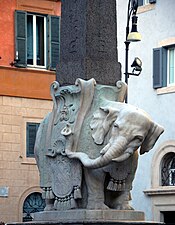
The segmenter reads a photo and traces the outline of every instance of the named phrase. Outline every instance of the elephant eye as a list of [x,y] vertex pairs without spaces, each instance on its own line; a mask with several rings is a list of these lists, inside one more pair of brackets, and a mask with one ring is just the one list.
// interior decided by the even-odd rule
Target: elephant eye
[[136,138],[137,139],[141,142],[143,141],[143,137],[139,135],[137,135]]
[[116,123],[114,123],[114,127],[117,128],[119,128],[119,125]]

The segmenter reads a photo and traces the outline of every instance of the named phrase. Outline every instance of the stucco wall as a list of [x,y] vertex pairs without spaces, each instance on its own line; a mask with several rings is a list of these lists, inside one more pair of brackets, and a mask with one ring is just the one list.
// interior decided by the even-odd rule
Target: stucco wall
[[[166,141],[175,139],[175,125],[174,127],[175,119],[175,106],[174,108],[175,100],[175,94],[174,92],[158,95],[157,91],[152,88],[153,80],[152,81],[153,72],[153,53],[152,55],[153,48],[159,47],[162,40],[166,40],[175,36],[175,29],[173,28],[175,23],[174,11],[175,7],[175,0],[170,0],[166,1],[162,0],[158,0],[156,4],[150,8],[145,6],[144,11],[140,9],[138,10],[142,13],[138,13],[138,30],[142,36],[142,41],[140,42],[130,44],[129,57],[129,70],[131,71],[130,65],[137,55],[143,61],[143,69],[140,77],[130,76],[129,81],[129,93],[128,102],[141,108],[148,112],[150,114],[154,121],[160,124],[164,127],[165,131],[158,141],[153,150],[139,158],[139,164],[132,193],[133,201],[132,199],[132,204],[135,209],[142,210],[145,212],[147,221],[154,219],[152,209],[151,198],[147,196],[142,192],[145,190],[151,188],[151,165],[153,156],[161,144]],[[127,11],[127,5],[128,1],[118,0],[118,42],[119,60],[122,64],[122,69],[124,73],[125,57],[125,47],[124,43],[125,39],[125,34]]]

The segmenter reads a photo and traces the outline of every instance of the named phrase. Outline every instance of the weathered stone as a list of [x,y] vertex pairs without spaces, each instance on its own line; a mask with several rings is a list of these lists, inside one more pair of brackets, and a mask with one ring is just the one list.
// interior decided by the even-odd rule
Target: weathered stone
[[[97,85],[94,79],[86,81],[81,79],[77,79],[75,85],[59,86],[58,82],[54,82],[51,87],[51,93],[54,104],[52,112],[48,115],[40,125],[37,134],[35,146],[35,154],[40,173],[41,186],[43,189],[43,196],[46,200],[46,206],[45,210],[52,212],[53,210],[62,211],[70,209],[94,209],[109,210],[109,217],[111,209],[122,210],[130,210],[133,208],[129,205],[130,197],[130,192],[137,167],[138,153],[139,146],[141,155],[152,149],[156,141],[163,131],[162,127],[152,121],[144,111],[128,104],[122,102],[124,99],[126,89],[126,85],[120,81],[117,82],[117,86],[101,85]],[[94,215],[98,217],[98,213]]]
[[117,31],[116,8],[116,0],[70,0],[62,0],[61,30],[60,51],[60,62],[57,71],[57,80],[61,85],[68,84],[74,84],[76,78],[81,78],[87,80],[91,78],[94,78],[98,84],[115,85],[116,81],[121,80],[121,72],[120,63],[118,62],[117,41]]
[[56,211],[35,213],[34,216],[34,220],[37,221],[46,221],[65,222],[78,223],[76,222],[82,223],[91,221],[92,222],[102,222],[106,221],[110,222],[123,221],[144,221],[145,219],[144,213],[140,211],[126,210],[125,211],[119,210],[71,210],[67,211],[61,211],[63,212]]

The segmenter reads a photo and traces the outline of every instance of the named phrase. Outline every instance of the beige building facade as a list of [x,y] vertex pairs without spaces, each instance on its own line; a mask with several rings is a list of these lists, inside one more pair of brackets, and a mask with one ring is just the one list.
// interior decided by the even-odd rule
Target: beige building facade
[[[50,93],[50,85],[56,78],[56,70],[59,60],[59,36],[60,26],[61,4],[61,0],[1,0],[0,3],[0,63],[0,154],[0,222],[8,223],[9,222],[28,221],[32,219],[32,213],[36,211],[41,211],[44,207],[44,202],[41,197],[41,192],[39,182],[39,175],[34,156],[34,146],[37,129],[41,121],[52,108],[52,103]],[[52,39],[56,36],[56,46]],[[54,25],[55,29],[52,29]]]
[[26,198],[32,193],[41,192],[39,185],[39,175],[38,170],[35,159],[32,157],[26,157],[26,123],[39,123],[44,117],[52,108],[52,101],[12,97],[0,96],[0,221],[6,222],[23,221],[23,205]]

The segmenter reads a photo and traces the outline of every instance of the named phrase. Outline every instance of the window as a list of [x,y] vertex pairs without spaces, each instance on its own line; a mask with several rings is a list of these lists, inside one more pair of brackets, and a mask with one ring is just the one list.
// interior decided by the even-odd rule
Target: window
[[43,68],[53,70],[55,70],[59,60],[59,54],[60,22],[60,18],[56,16],[46,15],[33,14],[28,12],[22,11],[15,11],[15,37],[16,41],[15,45],[16,49],[15,50],[17,62],[14,66],[21,67],[28,67]]
[[138,0],[138,6],[141,6],[151,3],[149,4],[156,3],[156,0]]
[[175,186],[175,153],[171,152],[171,153],[166,154],[163,159],[162,162],[161,170],[162,186]]
[[34,157],[34,147],[35,143],[36,135],[39,125],[39,123],[31,123],[27,122],[26,129],[26,153],[27,157]]
[[27,17],[27,65],[29,65],[37,67],[37,66],[46,68],[46,17],[42,16],[32,15],[28,14]]
[[42,198],[42,197],[41,193],[36,192],[34,193],[33,193],[28,196],[27,197],[24,202],[23,207],[23,222],[28,222],[33,220],[32,215],[33,213],[43,211],[45,207],[45,202]]
[[174,84],[175,84],[175,81],[174,76],[175,78],[174,70],[175,60],[174,62],[175,58],[174,56],[175,50],[174,46],[173,48],[169,48],[167,51],[167,86]]
[[163,211],[161,212],[163,215],[163,222],[166,224],[171,224],[171,225],[175,224],[175,218],[174,214],[175,216],[175,211]]
[[175,85],[175,46],[164,46],[166,47],[157,48],[153,49],[153,88],[159,88],[168,86]]

